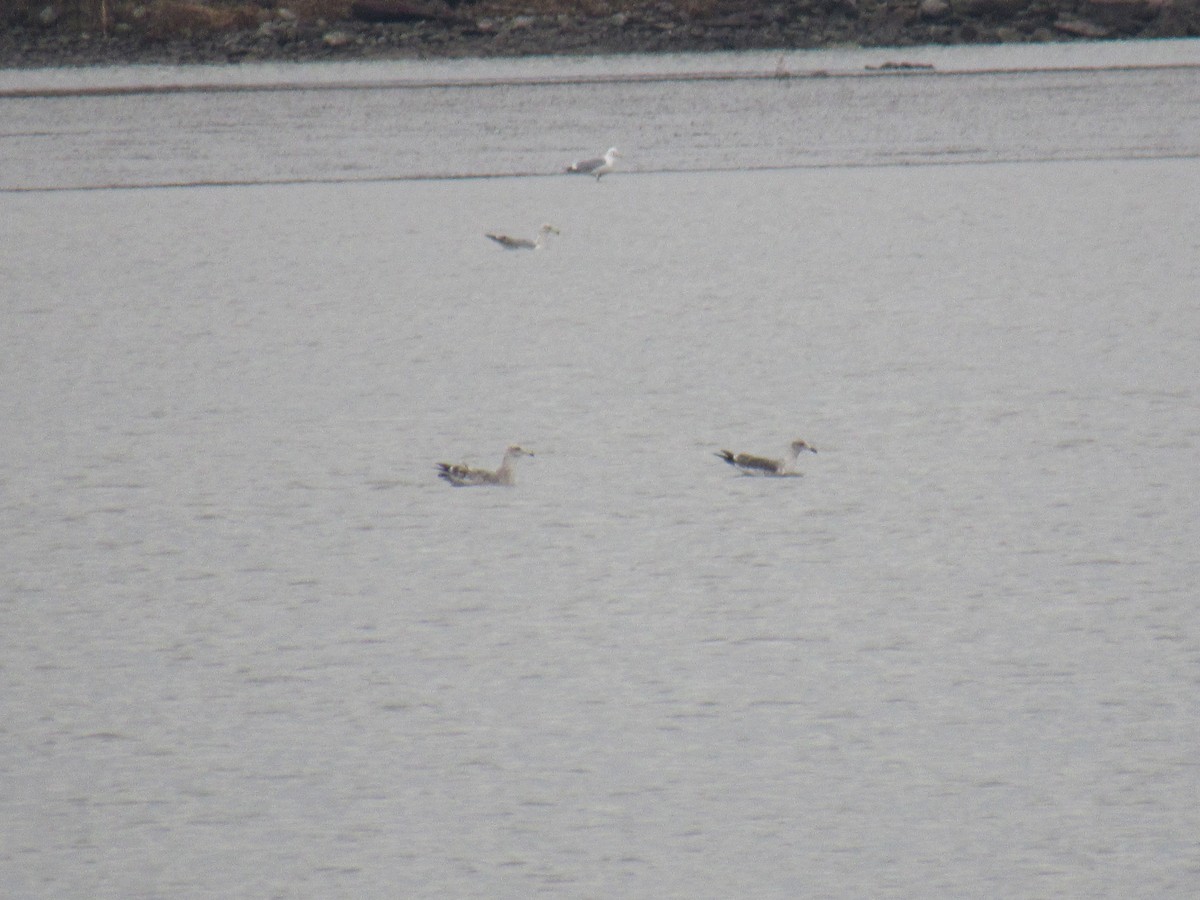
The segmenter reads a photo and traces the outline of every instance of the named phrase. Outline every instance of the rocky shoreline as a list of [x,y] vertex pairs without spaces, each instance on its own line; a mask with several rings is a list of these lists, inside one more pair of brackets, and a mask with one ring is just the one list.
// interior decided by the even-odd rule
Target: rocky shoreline
[[104,22],[70,20],[51,2],[29,4],[0,25],[0,68],[63,66],[437,58],[788,49],[1185,37],[1200,36],[1200,0],[819,0],[654,0],[616,5],[552,3],[526,6],[519,2],[464,2],[453,7],[437,0],[358,0],[323,9],[324,15],[298,14],[283,0],[250,8],[198,2],[174,3],[175,20],[152,16],[146,7],[107,2]]

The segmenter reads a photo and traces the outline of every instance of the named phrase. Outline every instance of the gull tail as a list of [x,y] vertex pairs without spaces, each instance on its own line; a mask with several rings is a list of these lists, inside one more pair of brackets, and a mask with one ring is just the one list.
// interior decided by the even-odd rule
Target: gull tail
[[437,464],[437,476],[442,479],[455,486],[462,486],[468,473],[467,467],[461,464],[442,463]]

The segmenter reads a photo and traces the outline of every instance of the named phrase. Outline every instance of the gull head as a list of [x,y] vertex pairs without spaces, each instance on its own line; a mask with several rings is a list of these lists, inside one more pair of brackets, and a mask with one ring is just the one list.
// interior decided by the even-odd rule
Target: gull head
[[517,445],[510,445],[506,451],[506,457],[515,458],[523,456],[533,457],[535,454]]
[[794,453],[798,453],[802,451],[807,450],[813,453],[817,453],[817,449],[801,439],[795,439],[790,446]]
[[540,231],[544,234],[551,234],[560,235],[561,233],[558,228],[548,223],[546,223],[541,226]]

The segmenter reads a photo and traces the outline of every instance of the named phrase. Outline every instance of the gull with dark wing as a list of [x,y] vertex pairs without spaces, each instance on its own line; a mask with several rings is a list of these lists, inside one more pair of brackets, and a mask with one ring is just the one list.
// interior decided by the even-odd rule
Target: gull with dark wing
[[795,470],[795,465],[800,452],[804,451],[817,452],[816,448],[809,445],[803,440],[797,439],[790,444],[790,459],[772,459],[744,453],[735,454],[727,450],[722,450],[714,455],[738,469],[745,474],[784,477],[794,477],[803,474]]
[[513,468],[514,461],[523,456],[535,456],[532,452],[526,450],[519,446],[513,445],[508,447],[498,469],[494,471],[470,467],[462,463],[437,463],[438,476],[455,487],[487,485],[512,486],[515,482]]
[[559,229],[549,224],[543,224],[539,230],[538,237],[534,240],[523,238],[515,238],[504,234],[486,233],[486,237],[492,240],[507,250],[518,250],[522,249],[531,250],[542,249],[548,236],[561,234]]
[[598,181],[604,175],[614,170],[615,164],[615,158],[622,155],[615,147],[610,147],[603,157],[593,158],[574,162],[563,171],[572,174],[585,174],[594,175]]

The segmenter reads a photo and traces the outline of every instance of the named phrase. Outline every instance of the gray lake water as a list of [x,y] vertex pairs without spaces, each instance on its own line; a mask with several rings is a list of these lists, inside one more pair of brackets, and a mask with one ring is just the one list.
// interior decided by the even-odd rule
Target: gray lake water
[[[0,79],[0,612],[0,886],[9,898],[352,897],[1193,897],[1200,888],[1200,131],[1200,44],[1184,43],[485,63],[6,73]],[[452,489],[433,477],[439,459],[493,465],[514,440],[533,450],[513,488]],[[797,479],[744,478],[712,456],[720,448],[779,454],[797,436],[819,447]],[[566,161],[620,146],[622,170],[599,181],[555,174]],[[563,233],[542,252],[507,253],[482,237],[490,229],[530,236],[545,221]],[[885,59],[936,63],[935,72],[869,74]]]

